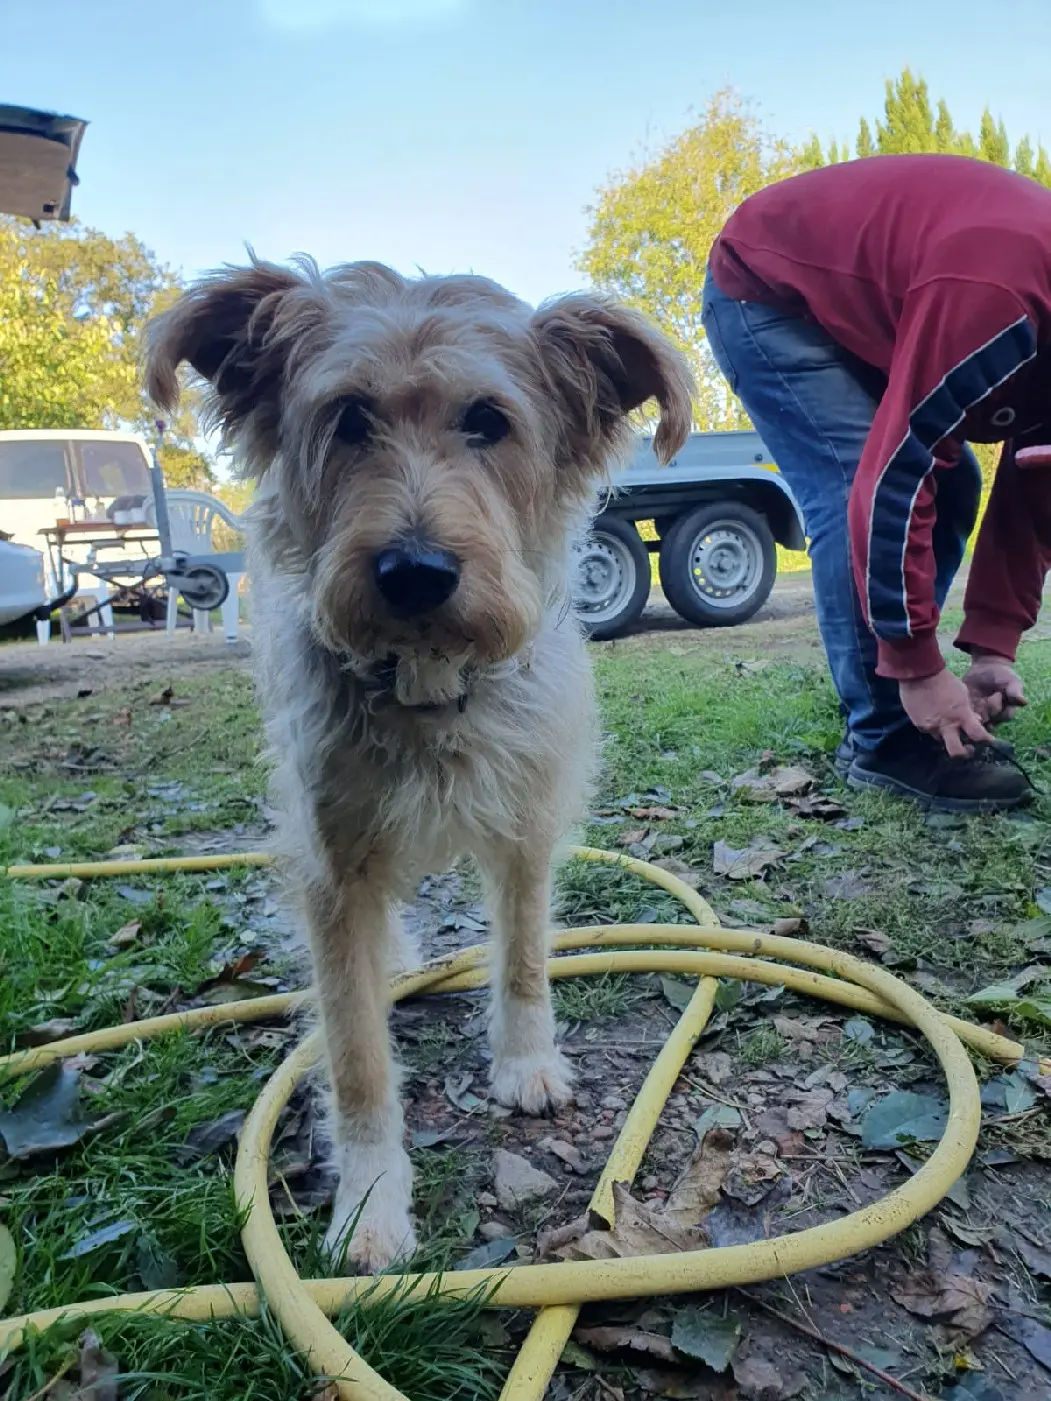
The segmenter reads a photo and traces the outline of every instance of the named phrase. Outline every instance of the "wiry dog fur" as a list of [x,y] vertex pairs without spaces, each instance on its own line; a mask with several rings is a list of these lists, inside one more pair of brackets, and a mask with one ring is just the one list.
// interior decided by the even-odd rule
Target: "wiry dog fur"
[[[321,273],[305,260],[291,268],[257,262],[203,280],[154,326],[148,361],[148,389],[162,409],[174,406],[182,361],[210,382],[215,415],[258,489],[250,530],[255,653],[276,774],[280,856],[309,933],[332,1085],[333,1132],[340,1182],[328,1241],[342,1255],[349,1223],[361,1212],[348,1252],[357,1265],[374,1270],[413,1250],[411,1183],[399,1090],[387,1032],[387,980],[412,954],[399,944],[398,906],[412,898],[422,876],[471,851],[481,865],[493,924],[492,1093],[498,1101],[535,1115],[567,1100],[571,1076],[555,1045],[546,967],[552,854],[582,809],[595,752],[589,663],[568,601],[571,538],[591,507],[597,480],[630,438],[626,415],[652,397],[661,405],[656,450],[667,460],[691,426],[691,381],[682,357],[638,315],[602,297],[571,295],[534,311],[488,279],[464,276],[407,280],[384,266],[364,262]],[[459,584],[446,602],[415,617],[391,608],[377,586],[377,556],[407,539],[445,550],[460,563]]]

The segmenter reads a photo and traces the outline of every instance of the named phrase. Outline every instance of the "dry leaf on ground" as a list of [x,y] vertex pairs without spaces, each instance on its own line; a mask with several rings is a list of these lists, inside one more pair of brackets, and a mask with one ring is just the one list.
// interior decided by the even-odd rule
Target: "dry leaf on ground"
[[970,1340],[983,1332],[993,1320],[989,1300],[993,1292],[992,1286],[965,1275],[925,1269],[912,1273],[898,1288],[891,1291],[892,1297],[905,1309],[916,1316],[946,1325],[956,1342]]
[[713,846],[713,872],[733,880],[745,880],[758,878],[768,867],[776,864],[783,859],[785,852],[762,846],[752,846],[741,849],[733,849],[723,840],[718,840]]
[[647,1254],[683,1252],[704,1248],[709,1242],[703,1231],[688,1227],[675,1217],[637,1201],[631,1195],[625,1183],[615,1183],[613,1187],[615,1220],[612,1230],[592,1230],[556,1249],[555,1253],[565,1260],[594,1260],[624,1258]]

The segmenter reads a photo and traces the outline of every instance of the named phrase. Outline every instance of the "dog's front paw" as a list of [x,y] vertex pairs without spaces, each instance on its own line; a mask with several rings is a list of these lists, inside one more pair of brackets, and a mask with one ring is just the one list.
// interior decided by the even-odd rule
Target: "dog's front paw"
[[374,1273],[386,1269],[393,1261],[408,1259],[414,1252],[417,1244],[411,1216],[411,1165],[403,1147],[392,1150],[369,1146],[342,1150],[341,1179],[336,1195],[331,1224],[325,1238],[325,1246],[336,1269],[346,1260],[360,1273]]
[[572,1073],[570,1066],[557,1050],[528,1056],[507,1057],[494,1065],[491,1081],[491,1091],[494,1098],[506,1107],[517,1108],[530,1115],[544,1114],[565,1105],[571,1097]]

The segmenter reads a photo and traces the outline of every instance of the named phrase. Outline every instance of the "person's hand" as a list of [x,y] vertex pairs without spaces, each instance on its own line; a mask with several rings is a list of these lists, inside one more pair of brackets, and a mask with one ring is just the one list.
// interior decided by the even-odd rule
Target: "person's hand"
[[966,740],[993,742],[975,709],[971,695],[964,683],[950,671],[944,670],[936,675],[918,680],[904,680],[899,683],[901,700],[905,711],[916,728],[941,740],[951,758],[968,757],[972,751]]
[[1022,682],[1009,660],[993,653],[975,652],[969,669],[964,679],[974,710],[986,725],[995,725],[1013,718],[1019,708],[1026,705]]

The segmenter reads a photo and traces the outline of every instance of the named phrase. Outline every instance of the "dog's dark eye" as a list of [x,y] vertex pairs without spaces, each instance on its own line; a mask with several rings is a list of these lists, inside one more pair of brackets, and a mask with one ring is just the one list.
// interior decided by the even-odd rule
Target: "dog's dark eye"
[[462,428],[472,447],[484,447],[493,445],[509,435],[511,428],[510,422],[501,410],[489,401],[481,400],[473,404],[466,410],[462,422]]
[[363,400],[355,398],[345,402],[340,411],[335,430],[335,436],[344,443],[350,445],[359,445],[366,440],[372,430],[372,417],[366,404]]

